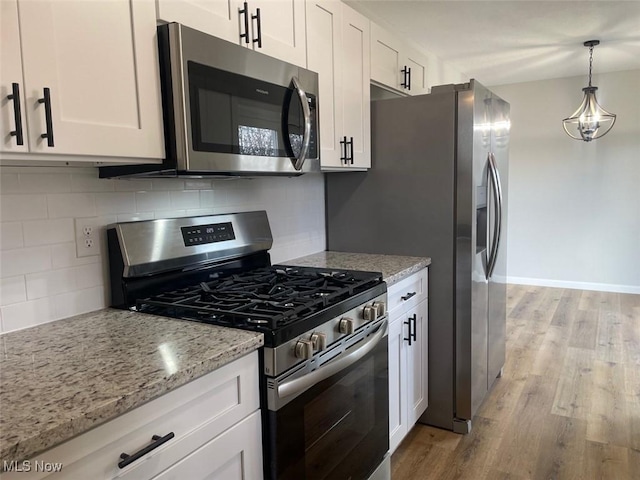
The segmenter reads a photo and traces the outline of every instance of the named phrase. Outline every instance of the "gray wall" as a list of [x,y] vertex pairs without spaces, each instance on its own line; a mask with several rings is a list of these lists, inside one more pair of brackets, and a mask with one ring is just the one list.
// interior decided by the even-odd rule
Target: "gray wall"
[[640,70],[594,75],[592,84],[599,88],[596,96],[603,107],[617,116],[616,124],[605,137],[588,143],[571,139],[563,131],[561,121],[576,110],[582,98],[581,88],[585,86],[587,76],[498,86],[491,89],[511,103],[512,119],[509,183],[510,188],[508,270],[510,283],[534,284],[574,288],[640,293],[640,93]]

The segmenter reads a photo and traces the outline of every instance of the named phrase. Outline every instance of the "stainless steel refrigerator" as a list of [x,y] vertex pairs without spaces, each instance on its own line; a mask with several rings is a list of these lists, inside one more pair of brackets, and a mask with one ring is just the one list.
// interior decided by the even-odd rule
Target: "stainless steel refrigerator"
[[327,249],[337,251],[423,256],[432,257],[429,275],[429,404],[421,422],[462,433],[470,432],[472,419],[497,377],[501,376],[505,358],[506,286],[506,240],[509,122],[509,104],[475,81],[463,84],[434,87],[429,95],[372,101],[372,167],[368,172],[330,173],[326,176]]

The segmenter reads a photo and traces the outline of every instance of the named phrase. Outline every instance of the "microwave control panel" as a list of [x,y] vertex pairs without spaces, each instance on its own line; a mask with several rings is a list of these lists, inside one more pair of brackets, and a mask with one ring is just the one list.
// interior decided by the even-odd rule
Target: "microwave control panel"
[[182,235],[185,246],[193,246],[220,242],[236,239],[231,222],[183,227],[182,227],[181,226]]

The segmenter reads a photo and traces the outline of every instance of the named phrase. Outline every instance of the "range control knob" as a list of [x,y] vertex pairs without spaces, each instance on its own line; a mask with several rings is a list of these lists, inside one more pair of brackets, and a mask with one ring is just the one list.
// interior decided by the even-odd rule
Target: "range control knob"
[[386,312],[386,306],[385,302],[379,301],[378,302],[374,302],[373,305],[373,306],[378,308],[377,309],[378,316],[383,316]]
[[368,321],[372,321],[376,319],[377,317],[377,307],[374,305],[368,305],[364,307],[363,312],[363,316],[364,320]]
[[303,359],[308,359],[312,358],[313,354],[313,345],[311,341],[307,340],[298,340],[295,345],[294,354],[296,358]]
[[346,317],[344,317],[340,319],[339,324],[339,332],[343,334],[352,334],[354,330],[354,324],[353,319]]
[[322,332],[315,332],[311,335],[310,339],[312,343],[314,349],[320,351],[324,350],[326,347],[326,334]]

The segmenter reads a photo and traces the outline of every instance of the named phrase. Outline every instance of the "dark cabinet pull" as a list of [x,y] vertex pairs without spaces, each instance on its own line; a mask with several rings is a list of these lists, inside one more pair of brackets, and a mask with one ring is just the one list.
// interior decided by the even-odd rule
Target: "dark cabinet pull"
[[353,152],[353,137],[350,137],[350,141],[348,142],[349,148],[349,154],[348,159],[353,166],[354,161]]
[[346,164],[348,160],[347,153],[347,137],[345,136],[344,135],[343,140],[340,141],[341,149],[341,156],[340,158],[341,162],[345,163]]
[[412,330],[410,330],[410,335],[413,339],[413,341],[417,341],[417,333],[416,335],[417,327],[417,314],[414,314],[413,316],[408,319],[412,322],[413,326]]
[[256,8],[256,15],[252,15],[251,18],[257,20],[257,39],[253,38],[253,43],[257,43],[258,44],[258,48],[262,48],[261,24],[261,21],[260,8]]
[[118,467],[121,469],[127,466],[153,450],[157,448],[171,439],[175,436],[172,431],[163,437],[156,435],[152,435],[152,443],[131,455],[123,453],[119,457],[123,460],[118,463]]
[[37,100],[40,103],[44,103],[45,111],[46,133],[41,134],[41,138],[46,138],[48,147],[54,147],[54,138],[53,131],[51,107],[50,90],[47,86],[43,90],[44,97]]
[[416,295],[417,292],[408,292],[406,295],[402,296],[401,297],[402,300],[405,301]]
[[402,87],[409,90],[411,89],[411,68],[406,66],[400,71],[403,75],[403,82],[401,83],[401,87]]
[[405,341],[408,341],[409,346],[411,346],[413,341],[417,341],[417,336],[416,332],[417,328],[417,314],[415,314],[411,317],[407,317],[407,321],[403,322],[404,324],[408,326],[408,337],[404,338]]
[[244,29],[245,33],[241,33],[240,36],[241,39],[244,38],[246,44],[249,44],[249,18],[248,3],[244,2],[242,10],[239,10],[239,14],[244,16]]
[[14,110],[15,128],[17,129],[10,131],[10,135],[16,137],[16,144],[20,146],[25,144],[24,143],[21,113],[21,108],[19,88],[19,83],[12,83],[12,94],[8,95],[6,99],[13,100]]

